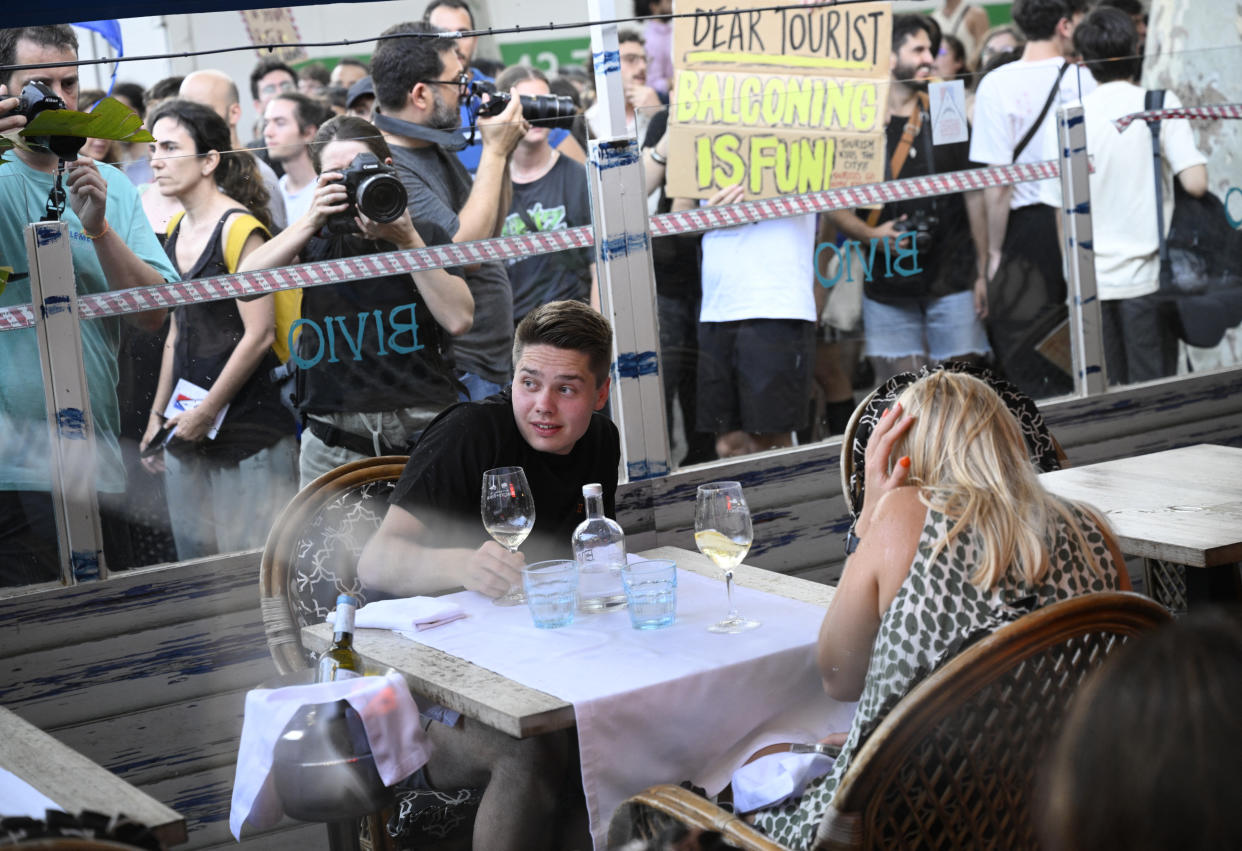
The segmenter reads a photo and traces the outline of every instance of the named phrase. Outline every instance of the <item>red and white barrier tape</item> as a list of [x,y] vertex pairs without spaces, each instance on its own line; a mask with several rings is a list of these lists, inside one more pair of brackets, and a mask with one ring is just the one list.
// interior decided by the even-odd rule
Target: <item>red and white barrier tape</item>
[[1227,104],[1215,106],[1187,107],[1145,111],[1131,114],[1118,119],[1113,122],[1119,132],[1123,131],[1132,123],[1136,121],[1150,122],[1168,119],[1208,119],[1213,120],[1242,118],[1242,104]]
[[[594,245],[593,232],[589,225],[574,228],[350,258],[82,296],[78,300],[81,318],[93,319],[235,297],[259,295],[283,290],[492,261],[523,258],[538,254]],[[650,224],[652,237],[668,236],[791,216],[859,207],[1058,177],[1059,164],[1052,160],[1031,164],[1014,164],[821,191],[653,216]],[[0,309],[0,331],[34,326],[34,316],[31,304]]]

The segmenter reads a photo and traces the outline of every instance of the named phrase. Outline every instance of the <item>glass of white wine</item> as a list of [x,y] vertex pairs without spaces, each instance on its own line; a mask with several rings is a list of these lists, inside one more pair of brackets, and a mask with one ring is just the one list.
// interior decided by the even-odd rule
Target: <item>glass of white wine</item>
[[724,572],[729,602],[729,612],[725,619],[708,627],[709,631],[721,633],[740,633],[760,626],[760,622],[739,615],[733,601],[733,570],[747,555],[753,540],[753,531],[750,513],[739,483],[735,481],[723,481],[701,485],[697,488],[695,518],[695,542],[700,551],[709,557]]
[[[481,514],[484,526],[491,537],[514,554],[532,530],[535,522],[535,507],[532,494],[523,469],[519,467],[504,467],[487,470],[483,476],[481,499]],[[494,605],[509,606],[524,604],[526,600],[520,580],[506,594],[493,600]]]

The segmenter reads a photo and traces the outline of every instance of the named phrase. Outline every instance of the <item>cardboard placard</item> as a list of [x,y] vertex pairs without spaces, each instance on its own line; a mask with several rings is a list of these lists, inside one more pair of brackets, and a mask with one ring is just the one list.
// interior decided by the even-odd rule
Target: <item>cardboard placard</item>
[[674,20],[675,81],[670,100],[669,157],[688,166],[669,169],[668,194],[678,197],[705,198],[730,185],[741,183],[749,199],[882,181],[883,177],[883,115],[888,83],[891,46],[891,15],[888,2],[772,9],[768,0],[737,0],[728,7],[694,8],[711,14]]

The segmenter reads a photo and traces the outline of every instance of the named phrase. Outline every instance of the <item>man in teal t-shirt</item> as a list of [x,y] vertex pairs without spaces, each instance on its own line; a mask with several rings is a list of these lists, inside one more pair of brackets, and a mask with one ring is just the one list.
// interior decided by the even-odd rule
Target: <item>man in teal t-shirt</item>
[[[0,363],[5,371],[0,387],[0,586],[58,579],[56,537],[50,496],[49,435],[44,390],[34,328],[0,332]],[[81,295],[178,280],[144,215],[136,189],[119,170],[84,157],[71,164],[64,180],[68,199],[61,220],[67,222],[77,291]],[[0,264],[14,270],[0,298],[0,308],[31,303],[29,267],[24,235],[27,224],[43,219],[58,160],[54,153],[9,151],[0,167]],[[118,440],[119,420],[117,397],[119,320],[112,318],[79,323],[97,450],[96,488],[102,492],[122,492],[125,481]],[[60,67],[19,68],[0,80],[10,92],[19,92],[27,82],[39,81],[49,86],[71,110],[77,108],[77,57],[77,41],[69,25],[0,30],[0,66],[66,62]],[[0,103],[0,116],[11,112],[16,102],[6,96]]]

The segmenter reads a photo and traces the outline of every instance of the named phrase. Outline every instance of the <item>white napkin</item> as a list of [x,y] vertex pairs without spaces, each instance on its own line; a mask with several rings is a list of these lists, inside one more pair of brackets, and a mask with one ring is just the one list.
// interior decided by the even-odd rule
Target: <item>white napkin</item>
[[[357,610],[354,625],[359,628],[372,628],[407,631],[420,631],[433,628],[467,616],[461,605],[444,598],[418,596],[408,598],[374,601]],[[329,623],[334,621],[334,611],[329,617]]]
[[828,773],[833,768],[834,758],[819,754],[794,754],[786,752],[769,754],[741,767],[734,772],[731,779],[735,812],[745,813],[774,805],[789,798],[801,795],[809,781]]
[[291,718],[303,705],[333,702],[344,698],[357,711],[363,722],[381,780],[390,786],[410,775],[427,762],[431,747],[419,722],[419,713],[403,678],[394,671],[385,676],[358,677],[330,682],[271,689],[254,689],[247,694],[230,815],[230,829],[240,842],[242,827],[247,823],[259,830],[270,828],[280,821],[284,811],[271,773],[274,746]]

